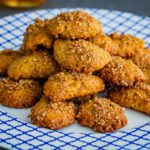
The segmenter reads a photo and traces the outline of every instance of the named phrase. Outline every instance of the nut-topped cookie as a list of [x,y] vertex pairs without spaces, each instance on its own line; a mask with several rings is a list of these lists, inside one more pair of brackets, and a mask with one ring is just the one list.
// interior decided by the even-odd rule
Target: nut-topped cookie
[[88,13],[80,11],[74,11],[72,12],[65,12],[58,15],[50,20],[47,21],[47,31],[54,36],[58,38],[59,37],[69,39],[87,39],[95,36],[96,34],[101,33],[102,33],[102,27],[100,22],[93,17],[88,14]]
[[47,30],[45,28],[45,21],[38,19],[36,19],[33,24],[31,24],[28,26],[24,35],[23,45],[22,46],[22,50],[26,53],[30,53],[38,50],[42,48],[45,49],[47,48],[48,49],[52,48],[54,40],[54,37],[48,33],[47,34]]
[[22,79],[18,81],[14,81],[14,80],[7,78],[3,78],[5,79],[0,80],[0,102],[1,104],[9,107],[20,108],[24,108],[33,106],[40,98],[40,97],[42,93],[42,89],[39,83],[38,82],[31,79]]
[[75,40],[73,41],[69,40],[57,39],[54,44],[54,57],[61,67],[78,72],[83,72],[87,73],[102,69],[104,66],[108,64],[111,59],[110,53],[106,51],[88,41],[84,40]]
[[100,75],[102,78],[112,84],[120,86],[131,86],[137,82],[144,81],[145,81],[146,78],[144,74],[141,69],[132,62],[133,61],[123,59],[123,58],[116,56],[101,70]]
[[110,101],[109,99],[103,98],[99,98],[95,97],[95,98],[88,101],[87,102],[80,105],[78,110],[77,117],[78,123],[82,125],[82,126],[86,126],[89,127],[98,132],[112,132],[120,128],[124,127],[127,123],[127,119],[125,115],[125,113],[122,107],[115,103]]
[[77,73],[76,73],[61,72],[51,76],[46,82],[44,86],[44,93],[50,100],[54,102],[57,101],[65,101],[74,98],[84,96],[86,96],[90,94],[94,94],[103,91],[105,87],[104,83],[102,79],[96,76],[87,74]]
[[58,129],[74,124],[75,120],[75,116],[76,114],[74,104],[71,102],[50,102],[50,101],[47,97],[43,96],[39,102],[34,106],[32,108],[31,112],[29,116],[31,119],[32,123],[38,126],[44,127],[56,130],[57,129]]

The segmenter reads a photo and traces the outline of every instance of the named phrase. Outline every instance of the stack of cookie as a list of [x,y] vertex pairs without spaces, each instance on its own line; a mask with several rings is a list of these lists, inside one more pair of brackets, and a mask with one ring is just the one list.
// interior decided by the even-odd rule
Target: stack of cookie
[[[109,36],[105,35],[102,31],[102,27],[100,22],[85,12],[79,11],[62,13],[51,19],[44,20],[36,19],[35,22],[28,27],[24,36],[24,40],[18,57],[12,60],[12,57],[7,55],[3,51],[1,55],[5,56],[4,64],[9,57],[11,57],[11,61],[5,65],[5,73],[7,69],[8,77],[0,81],[0,101],[2,104],[7,106],[21,108],[33,106],[29,116],[33,124],[52,129],[59,129],[75,123],[76,119],[82,126],[87,126],[98,132],[110,132],[123,127],[127,124],[127,119],[124,110],[121,106],[132,107],[137,110],[149,113],[148,111],[138,107],[137,102],[133,103],[136,105],[130,105],[131,103],[125,101],[127,96],[125,93],[123,101],[119,95],[115,97],[120,91],[115,92],[113,91],[108,94],[111,99],[99,98],[95,95],[106,90],[105,83],[107,82],[108,87],[127,88],[134,88],[135,85],[142,85],[146,83],[140,83],[147,81],[145,75],[141,69],[131,61],[126,59],[133,59],[135,55],[144,51],[144,42],[141,40],[132,36],[126,35],[119,35],[115,33]],[[143,104],[146,97],[149,97],[149,93],[145,91],[150,89],[145,84],[145,88],[138,89],[145,97],[141,96],[140,103],[142,103],[145,109],[149,106],[150,102]],[[148,59],[144,59],[146,62]]]

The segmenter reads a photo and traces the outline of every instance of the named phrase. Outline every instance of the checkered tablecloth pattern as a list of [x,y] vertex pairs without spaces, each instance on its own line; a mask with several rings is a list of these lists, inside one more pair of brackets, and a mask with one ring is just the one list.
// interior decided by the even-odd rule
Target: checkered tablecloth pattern
[[[37,127],[13,117],[7,113],[0,109],[0,146],[12,149],[34,149],[38,150],[45,149],[43,150],[56,149],[62,149],[67,150],[78,149],[89,150],[106,149],[110,150],[117,149],[141,149],[145,150],[150,149],[150,122],[139,127],[130,130],[120,131],[105,134],[95,133],[88,134],[76,133],[64,133],[59,131],[55,131]],[[98,19],[102,21],[103,27],[105,33],[110,33],[115,31],[121,33],[128,33],[136,36],[143,39],[146,43],[146,47],[150,47],[150,18],[148,17],[137,16],[129,13],[123,13],[118,11],[114,11],[93,9],[83,9],[94,16]],[[0,19],[0,50],[7,48],[10,48],[15,50],[19,48],[23,38],[23,34],[27,26],[36,18],[50,18],[62,11],[70,11],[75,9],[50,9],[46,10],[42,10],[33,12],[27,12],[15,15],[10,16]]]

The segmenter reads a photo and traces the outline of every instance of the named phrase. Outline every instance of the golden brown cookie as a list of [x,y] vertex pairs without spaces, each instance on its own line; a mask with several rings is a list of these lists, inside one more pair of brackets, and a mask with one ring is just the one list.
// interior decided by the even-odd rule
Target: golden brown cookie
[[39,102],[34,106],[32,108],[31,112],[29,116],[31,119],[32,123],[38,126],[46,127],[54,130],[62,128],[68,126],[72,124],[74,124],[75,120],[75,111],[74,104],[71,102],[50,102],[50,100],[44,96],[43,96]]
[[7,50],[0,51],[0,75],[2,75],[2,76],[6,74],[7,72],[7,70],[10,64],[20,57],[21,57],[22,53],[18,51],[9,50],[5,49]]
[[134,63],[142,69],[150,69],[150,49],[146,48],[142,50],[141,51],[136,53],[133,57],[130,58]]
[[130,59],[142,70],[146,78],[145,83],[146,83],[150,84],[150,49],[146,48],[144,49],[139,52],[138,52],[133,56],[128,59]]
[[65,68],[66,69],[70,69],[74,71],[81,72],[87,72],[85,73],[91,72],[102,69],[111,59],[111,58],[110,54],[106,51],[102,49],[88,41],[82,40],[77,40],[73,41],[67,40],[57,39],[54,44],[54,57],[61,67]]
[[142,69],[143,72],[146,78],[145,83],[150,84],[150,69]]
[[107,51],[112,55],[116,55],[118,51],[119,47],[118,46],[110,37],[103,34],[98,34],[98,35],[94,37],[91,39],[90,40],[92,43],[97,45],[101,48]]
[[108,96],[111,100],[120,105],[124,107],[126,107],[134,109],[138,111],[140,111],[148,114],[149,116],[150,114],[150,85],[143,83],[137,83],[136,85],[132,87],[120,88],[115,88],[113,89],[108,92]]
[[87,126],[98,132],[112,132],[127,125],[127,119],[124,112],[123,108],[116,104],[112,102],[108,99],[104,98],[96,98],[88,101],[87,102],[80,105],[78,110],[77,117],[78,123],[82,125],[83,126]]
[[29,26],[26,30],[26,31],[24,35],[23,45],[22,47],[23,51],[27,53],[35,51],[42,47],[43,48],[48,48],[46,49],[52,48],[54,40],[53,35],[52,37],[49,33],[48,35],[46,28],[45,30],[45,21],[39,20],[41,19],[36,19],[34,23],[29,25]]
[[118,56],[114,57],[113,58],[109,64],[108,64],[101,70],[100,75],[103,79],[113,84],[121,86],[131,86],[138,81],[144,81],[146,77],[144,75],[140,68],[133,63],[132,61],[123,59],[120,57],[116,57]]
[[44,86],[44,94],[52,101],[63,101],[78,97],[84,96],[97,93],[104,90],[105,84],[104,86],[103,80],[98,77],[92,75],[84,74],[61,72],[59,73],[54,75],[50,77]]
[[56,73],[58,71],[58,67],[55,61],[52,56],[47,52],[49,51],[39,51],[32,53],[32,54],[21,57],[15,61],[10,65],[8,69],[8,73],[9,77],[10,77],[16,80],[24,78],[47,78],[52,74]]
[[116,50],[118,50],[115,55],[126,58],[129,57],[134,56],[137,52],[142,50],[143,48],[144,50],[144,41],[138,38],[131,35],[121,34],[119,36],[119,34],[115,32],[116,33],[111,34],[110,36],[113,41],[118,45],[119,49]]
[[55,37],[59,37],[69,39],[85,39],[93,37],[97,34],[100,33],[102,33],[102,27],[100,22],[93,17],[86,13],[81,11],[75,11],[71,12],[65,12],[58,15],[50,20],[47,21],[47,30],[49,33],[50,34],[54,35]]
[[36,103],[39,100],[42,93],[42,89],[37,81],[24,79],[24,80],[22,79],[18,81],[15,81],[8,78],[3,78],[5,79],[0,80],[0,103],[3,105],[10,107],[19,108],[23,108],[30,107]]

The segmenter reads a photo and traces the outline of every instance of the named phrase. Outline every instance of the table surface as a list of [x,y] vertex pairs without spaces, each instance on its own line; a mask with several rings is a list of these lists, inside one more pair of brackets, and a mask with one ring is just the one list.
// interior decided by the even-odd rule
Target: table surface
[[52,8],[96,8],[103,9],[118,10],[126,12],[130,12],[138,15],[149,16],[150,16],[150,10],[149,8],[150,4],[150,0],[46,0],[46,3],[43,5],[39,7],[35,8],[26,9],[22,9],[8,8],[1,5],[0,6],[0,17],[3,17],[9,15],[26,11],[31,11],[39,9]]

